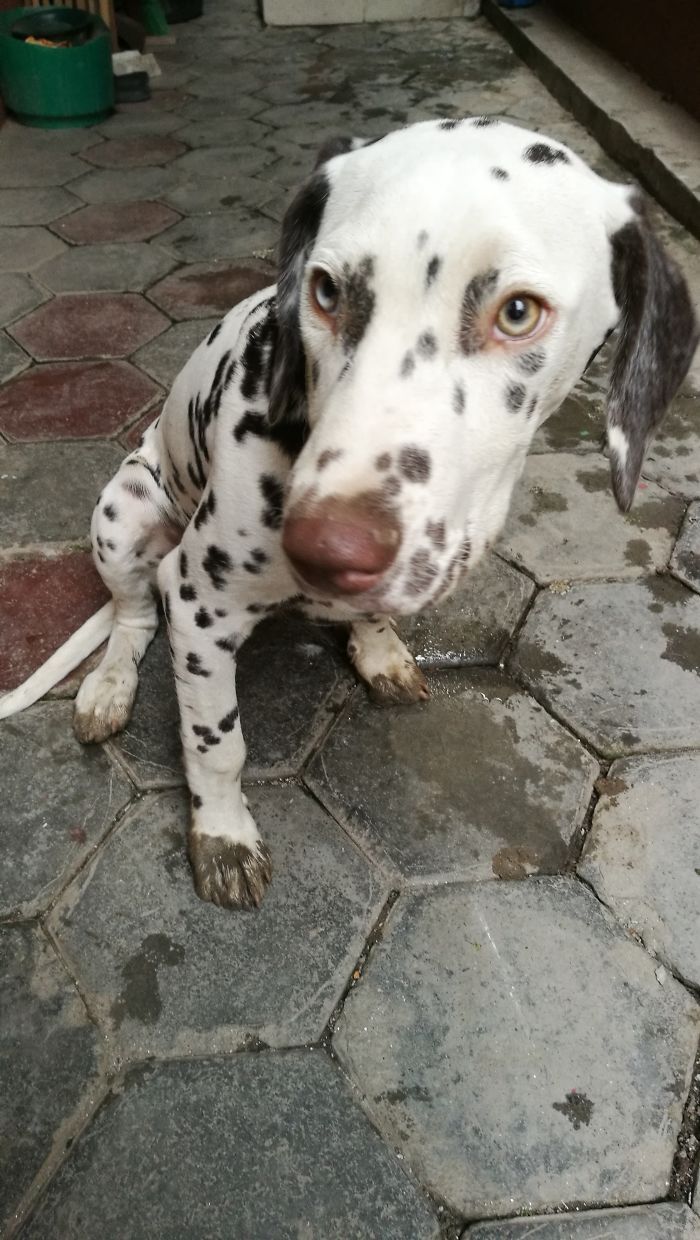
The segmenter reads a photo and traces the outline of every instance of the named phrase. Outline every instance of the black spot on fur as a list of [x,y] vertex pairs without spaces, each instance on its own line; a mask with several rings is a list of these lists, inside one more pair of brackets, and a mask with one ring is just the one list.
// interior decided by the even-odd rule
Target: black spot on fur
[[422,333],[419,337],[416,346],[416,350],[419,356],[424,359],[428,359],[433,357],[437,350],[437,342],[434,333],[428,330]]
[[283,422],[271,424],[267,414],[246,411],[234,429],[234,437],[238,443],[243,443],[249,434],[275,442],[292,461],[298,456],[308,437],[309,429],[305,422],[297,421]]
[[537,404],[538,398],[536,394],[531,400],[527,410],[527,418],[530,419],[533,415],[535,411]]
[[436,522],[429,521],[426,525],[426,534],[431,541],[438,550],[444,549],[446,542],[446,532],[445,523],[443,520]]
[[197,626],[201,628],[209,628],[213,623],[212,617],[204,607],[200,607],[195,614],[194,619]]
[[463,385],[458,382],[455,385],[453,392],[453,407],[455,412],[460,415],[464,413],[466,401],[465,391]]
[[134,498],[138,500],[147,500],[150,496],[150,492],[148,487],[145,483],[132,480],[128,480],[122,484],[124,490]]
[[482,128],[491,126],[497,123],[495,118],[487,115],[483,115],[472,119],[472,125],[475,127]]
[[188,559],[185,551],[181,549],[179,556],[179,568],[180,574],[183,578],[187,578],[188,574]]
[[456,119],[445,119],[439,122],[439,128],[444,131],[449,131],[455,129],[461,122],[461,117]]
[[383,472],[389,468],[391,464],[391,456],[389,453],[385,452],[376,457],[374,462],[376,469]]
[[194,586],[189,583],[185,583],[180,586],[179,595],[182,600],[188,602],[196,601],[197,595]]
[[214,734],[210,728],[204,725],[197,724],[193,724],[192,729],[193,733],[201,738],[205,746],[209,746],[219,744],[221,738]]
[[510,179],[508,172],[504,169],[500,167],[494,167],[490,170],[492,175],[495,179],[504,181]]
[[535,164],[552,165],[559,163],[569,164],[570,161],[566,153],[543,142],[531,144],[524,152],[523,157],[530,162]]
[[435,254],[430,260],[426,269],[426,276],[425,278],[426,288],[432,284],[438,275],[442,262],[441,258]]
[[114,552],[116,549],[116,545],[113,540],[107,539],[104,544],[108,550]]
[[407,446],[400,451],[398,464],[401,474],[409,481],[419,483],[427,482],[430,476],[431,468],[430,456],[426,451],[414,446]]
[[167,623],[170,623],[171,614],[170,597],[169,593],[166,591],[163,596],[163,609],[165,617]]
[[263,551],[255,548],[250,554],[250,559],[243,564],[244,571],[257,575],[261,572],[263,567],[268,561],[268,555]]
[[104,506],[103,511],[103,515],[110,521],[115,521],[117,517],[117,512],[113,505],[109,504]]
[[526,390],[521,384],[513,384],[508,387],[506,394],[506,401],[507,407],[510,412],[518,412],[521,408],[526,395]]
[[397,496],[401,489],[401,480],[393,474],[387,477],[382,485],[382,493],[385,498],[391,499]]
[[218,725],[220,730],[225,733],[231,732],[234,728],[239,715],[239,711],[237,705],[225,716],[220,720]]
[[406,592],[412,595],[421,594],[428,589],[437,574],[437,566],[433,563],[429,550],[423,547],[413,554],[409,563],[410,577],[405,586]]
[[233,561],[226,551],[214,545],[210,545],[202,562],[203,569],[208,574],[215,589],[223,589],[226,584],[225,574],[231,571],[233,567]]
[[320,366],[318,360],[314,359],[311,365],[311,378],[312,384],[315,388],[318,384],[320,373]]
[[494,292],[499,276],[498,271],[491,269],[473,277],[467,286],[463,297],[461,322],[460,341],[463,352],[469,354],[476,352],[481,346],[482,341],[478,328],[478,318],[484,306]]
[[280,529],[282,522],[282,513],[284,493],[282,483],[272,475],[262,474],[258,483],[265,502],[265,506],[261,514],[261,521],[268,529]]
[[519,355],[516,363],[519,370],[526,374],[533,375],[537,373],[542,367],[545,360],[545,351],[538,349]]
[[340,312],[338,316],[338,333],[345,352],[349,353],[357,348],[364,336],[373,314],[376,299],[371,283],[374,272],[374,259],[370,256],[365,256],[353,271],[346,263],[343,270],[343,295]]
[[332,462],[342,457],[343,453],[341,449],[325,449],[319,456],[317,462],[317,469],[319,472],[323,470]]
[[203,801],[201,796],[197,794],[192,794],[191,801],[193,807],[197,809],[201,808],[203,804]]
[[222,328],[222,324],[220,321],[212,330],[207,339],[207,345],[211,345],[215,341],[219,334]]
[[201,663],[201,656],[196,652],[189,652],[186,657],[186,664],[187,670],[190,674],[207,678],[211,675],[210,671],[203,667]]
[[238,647],[237,641],[234,635],[230,635],[226,637],[216,639],[215,644],[218,648],[228,653],[233,656],[237,653]]
[[193,521],[195,530],[199,530],[207,522],[209,518],[215,512],[216,504],[215,495],[212,489],[206,499],[202,500],[194,516]]
[[410,351],[405,354],[405,355],[401,363],[399,372],[401,377],[407,377],[413,373],[416,364],[414,354]]

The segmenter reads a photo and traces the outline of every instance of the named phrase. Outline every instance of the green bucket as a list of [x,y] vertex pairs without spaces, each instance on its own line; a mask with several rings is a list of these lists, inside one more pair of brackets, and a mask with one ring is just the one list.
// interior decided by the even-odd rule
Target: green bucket
[[[110,32],[100,18],[91,14],[83,41],[67,47],[51,47],[28,43],[12,34],[12,28],[18,19],[48,12],[44,9],[21,7],[0,13],[0,89],[6,108],[21,123],[34,127],[55,128],[89,126],[105,119],[113,111],[114,95]],[[56,7],[53,13],[74,15],[76,10]]]

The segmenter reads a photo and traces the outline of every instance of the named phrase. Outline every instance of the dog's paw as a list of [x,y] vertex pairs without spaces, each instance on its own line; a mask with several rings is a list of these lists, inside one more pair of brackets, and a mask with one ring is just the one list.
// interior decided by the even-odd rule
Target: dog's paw
[[391,668],[388,674],[379,674],[368,681],[368,691],[371,699],[376,705],[386,706],[405,705],[427,700],[431,694],[425,678],[413,659],[409,658],[398,668]]
[[190,832],[188,845],[196,892],[199,897],[218,906],[239,909],[249,909],[259,907],[272,876],[272,866],[270,852],[260,839],[253,848],[225,837]]
[[138,675],[134,665],[123,668],[114,668],[105,672],[99,667],[85,678],[76,697],[73,724],[75,736],[82,743],[101,742],[124,729],[130,719],[138,683]]

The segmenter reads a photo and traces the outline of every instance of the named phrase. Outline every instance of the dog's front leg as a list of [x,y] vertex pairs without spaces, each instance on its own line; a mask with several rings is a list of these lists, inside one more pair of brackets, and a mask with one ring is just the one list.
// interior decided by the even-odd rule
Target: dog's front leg
[[185,567],[187,563],[186,538],[182,550],[173,552],[160,564],[159,581],[168,625],[176,679],[185,765],[192,806],[188,849],[198,896],[217,905],[245,909],[259,906],[271,876],[271,860],[242,793],[241,775],[246,753],[237,706],[235,680],[237,650],[254,625],[252,620],[232,607],[229,596],[219,597]]
[[372,700],[381,705],[408,704],[427,699],[429,691],[426,681],[410,652],[396,633],[390,616],[378,615],[352,621],[348,652],[358,673],[367,683]]

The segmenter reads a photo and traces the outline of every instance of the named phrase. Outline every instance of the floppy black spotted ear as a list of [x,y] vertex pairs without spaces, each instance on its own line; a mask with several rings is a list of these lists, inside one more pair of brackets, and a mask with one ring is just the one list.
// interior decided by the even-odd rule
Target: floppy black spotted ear
[[613,290],[621,315],[607,403],[607,432],[611,463],[613,489],[620,510],[627,511],[631,506],[640,476],[646,449],[673,396],[687,374],[698,340],[698,327],[687,285],[676,264],[666,253],[649,225],[642,200],[635,196],[633,203],[637,216],[617,231],[611,238]]
[[273,354],[270,381],[269,418],[273,422],[304,419],[306,415],[306,364],[299,322],[299,304],[304,268],[319,228],[330,190],[330,182],[323,170],[324,165],[335,156],[345,154],[366,144],[360,139],[338,137],[327,140],[320,149],[313,174],[296,195],[283,219],[279,252],[279,270],[276,307],[277,337]]

